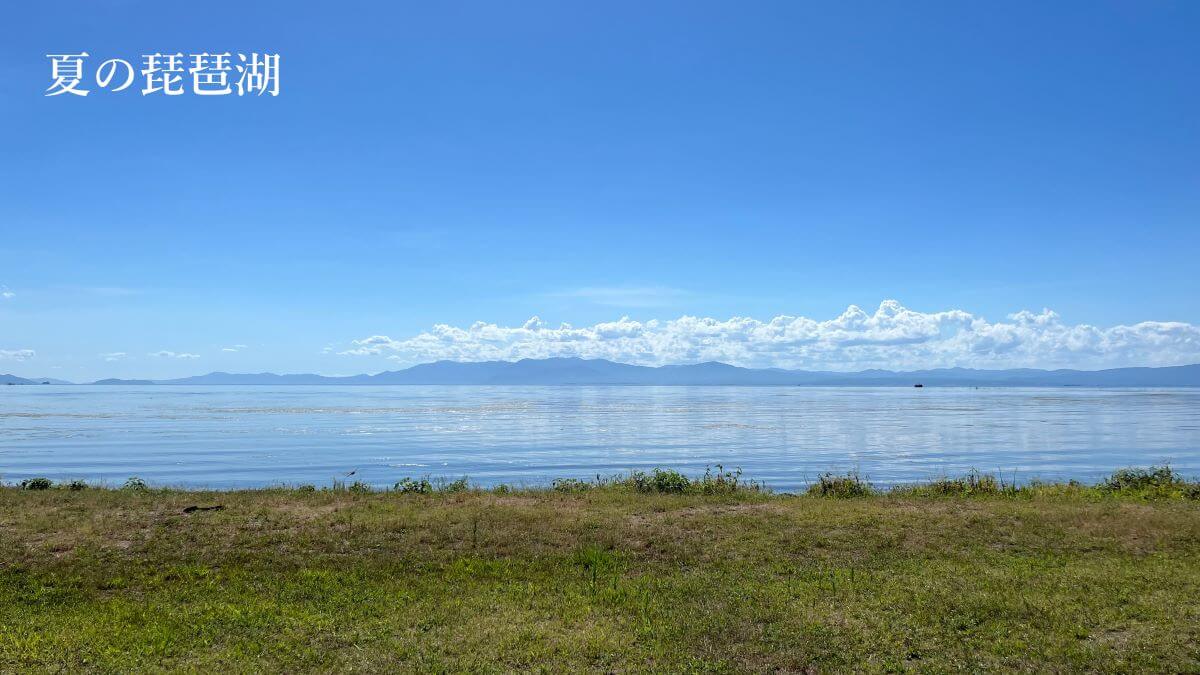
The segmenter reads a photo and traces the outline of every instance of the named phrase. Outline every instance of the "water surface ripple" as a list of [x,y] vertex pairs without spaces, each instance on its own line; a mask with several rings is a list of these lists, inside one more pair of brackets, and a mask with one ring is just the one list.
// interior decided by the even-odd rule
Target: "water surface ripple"
[[708,464],[735,467],[781,491],[797,490],[824,470],[857,470],[877,484],[897,484],[980,469],[1027,481],[1033,478],[1094,480],[1117,467],[1167,462],[1188,476],[1200,476],[1200,389],[1113,389],[705,387],[368,386],[39,386],[0,387],[0,478],[9,483],[34,475],[118,484],[135,474],[152,483],[222,488],[308,483],[325,485],[349,472],[375,486],[390,485],[403,476],[468,477],[481,484],[544,484],[554,477],[588,477],[659,466],[700,474]]

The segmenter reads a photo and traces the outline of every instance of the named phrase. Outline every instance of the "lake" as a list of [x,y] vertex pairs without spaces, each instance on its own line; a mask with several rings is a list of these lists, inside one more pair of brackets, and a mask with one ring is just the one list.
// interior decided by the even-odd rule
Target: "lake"
[[152,484],[224,488],[310,483],[320,486],[355,470],[354,478],[382,488],[406,476],[454,479],[466,475],[479,484],[542,485],[557,477],[585,477],[666,466],[696,475],[712,464],[736,468],[780,491],[795,491],[824,471],[857,470],[879,486],[982,470],[1026,482],[1032,478],[1096,480],[1117,467],[1166,463],[1188,476],[1200,476],[1200,389],[822,388],[793,387],[369,386],[61,386],[0,386],[0,479],[12,483],[33,475],[119,484],[136,474]]

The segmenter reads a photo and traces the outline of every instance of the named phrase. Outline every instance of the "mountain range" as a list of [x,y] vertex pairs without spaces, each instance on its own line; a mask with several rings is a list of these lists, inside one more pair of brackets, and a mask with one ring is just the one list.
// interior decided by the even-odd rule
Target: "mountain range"
[[17,384],[50,384],[59,385],[74,384],[72,382],[60,379],[50,378],[24,378],[9,374],[0,374],[0,385]]
[[[954,368],[909,371],[869,370],[850,372],[744,368],[716,362],[653,367],[624,364],[601,359],[553,358],[512,361],[465,362],[441,361],[371,375],[327,376],[312,374],[238,374],[219,372],[169,380],[134,380],[106,379],[91,383],[100,385],[143,384],[170,385],[295,385],[318,384],[353,385],[700,385],[847,386],[1036,386],[1147,387],[1200,386],[1200,364],[1168,367],[1135,367],[1091,371],[1023,369],[989,370]],[[0,384],[35,384],[47,381],[0,374]]]

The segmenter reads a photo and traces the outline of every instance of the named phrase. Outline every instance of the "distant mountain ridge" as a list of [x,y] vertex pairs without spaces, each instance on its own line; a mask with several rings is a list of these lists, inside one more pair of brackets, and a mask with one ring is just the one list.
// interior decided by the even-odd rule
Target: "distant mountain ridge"
[[22,378],[11,374],[0,374],[0,385],[19,385],[35,384],[35,381],[26,378]]
[[53,378],[24,378],[9,374],[0,374],[0,385],[50,384],[60,385],[65,384],[74,384],[71,382]]
[[859,386],[1043,386],[1148,387],[1200,386],[1200,364],[1165,367],[1133,367],[1092,371],[1023,369],[989,370],[950,368],[909,371],[869,370],[850,372],[744,368],[717,362],[652,367],[618,363],[602,359],[552,358],[514,361],[459,362],[440,361],[372,375],[326,376],[311,374],[238,374],[219,372],[190,377],[156,381],[107,379],[92,384],[231,385],[293,385],[316,384],[360,385],[410,384],[415,385],[656,385]]

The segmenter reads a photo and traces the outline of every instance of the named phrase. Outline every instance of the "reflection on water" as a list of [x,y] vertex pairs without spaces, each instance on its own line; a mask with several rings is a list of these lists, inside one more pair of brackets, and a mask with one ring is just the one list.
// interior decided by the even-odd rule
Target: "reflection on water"
[[857,469],[878,484],[893,484],[980,469],[1010,476],[1093,480],[1117,467],[1167,462],[1187,475],[1200,475],[1200,390],[893,388],[719,387],[484,387],[20,386],[0,388],[0,478],[10,482],[34,475],[120,482],[134,474],[154,483],[214,487],[260,486],[281,483],[325,483],[355,468],[364,481],[383,487],[406,475],[467,476],[480,483],[544,484],[554,477],[584,477],[662,465],[698,474],[708,465],[734,466],[780,490],[795,490],[823,471]]

